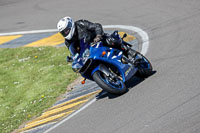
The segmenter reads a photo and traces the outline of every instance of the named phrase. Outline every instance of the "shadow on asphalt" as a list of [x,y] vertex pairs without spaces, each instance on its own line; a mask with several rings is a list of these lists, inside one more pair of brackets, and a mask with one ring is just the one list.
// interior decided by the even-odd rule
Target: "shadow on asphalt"
[[[125,94],[131,89],[145,80],[144,78],[136,77],[138,76],[133,76],[132,78],[128,80],[125,84],[127,88],[127,90],[124,94],[120,95],[115,95],[107,92],[103,90],[96,96],[97,100],[99,100],[107,97],[109,99],[113,99],[121,96]],[[155,74],[157,71],[153,71],[152,75],[151,76]],[[148,79],[150,77],[149,75]]]

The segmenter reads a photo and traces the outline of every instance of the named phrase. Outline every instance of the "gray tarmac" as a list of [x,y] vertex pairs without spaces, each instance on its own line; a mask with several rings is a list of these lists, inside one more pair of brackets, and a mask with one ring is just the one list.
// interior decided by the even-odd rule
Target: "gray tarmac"
[[76,19],[84,18],[104,25],[109,24],[113,24],[132,25],[141,28],[147,32],[150,38],[150,45],[147,56],[152,63],[155,73],[150,77],[144,80],[135,78],[128,83],[129,91],[125,94],[117,97],[112,95],[104,95],[86,109],[51,131],[50,133],[102,133],[200,133],[200,81],[200,43],[200,0],[194,0],[122,0],[124,1],[116,0],[70,0],[34,0],[0,0],[0,32],[9,32],[29,30],[49,29],[56,28],[57,21],[64,16],[68,15]]

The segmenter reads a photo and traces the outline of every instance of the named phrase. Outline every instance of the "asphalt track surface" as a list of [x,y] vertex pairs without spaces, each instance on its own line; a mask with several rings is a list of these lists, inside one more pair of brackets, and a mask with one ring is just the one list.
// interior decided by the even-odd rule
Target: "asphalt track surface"
[[128,83],[129,88],[129,92],[121,96],[106,95],[98,100],[87,108],[56,128],[50,131],[50,133],[63,133],[67,132],[76,133],[150,133],[200,133],[200,70],[199,66],[200,54],[200,30],[200,0],[147,0],[103,0],[99,1],[95,0],[74,0],[70,1],[60,0],[55,1],[53,0],[0,0],[0,32],[9,32],[29,30],[51,29],[56,27],[57,20],[64,16],[69,15],[76,19],[84,18],[107,25],[112,24],[131,25],[139,27],[147,32],[150,38],[150,46],[146,55],[152,63],[155,71],[155,74],[145,80],[136,78]]

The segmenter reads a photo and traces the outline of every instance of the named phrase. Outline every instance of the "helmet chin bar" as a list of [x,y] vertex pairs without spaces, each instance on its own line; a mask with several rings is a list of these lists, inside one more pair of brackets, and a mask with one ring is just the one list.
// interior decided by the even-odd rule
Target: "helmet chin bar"
[[73,24],[69,33],[65,38],[65,39],[70,40],[71,40],[72,36],[73,37],[75,30],[75,25]]

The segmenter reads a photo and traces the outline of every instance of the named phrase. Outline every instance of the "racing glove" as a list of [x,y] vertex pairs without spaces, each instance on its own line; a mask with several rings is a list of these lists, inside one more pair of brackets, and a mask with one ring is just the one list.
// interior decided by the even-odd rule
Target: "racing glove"
[[67,59],[66,57],[67,62],[72,62],[73,61],[73,57],[71,56],[72,57],[68,56],[67,55]]
[[95,43],[99,42],[102,38],[102,36],[101,35],[97,35],[94,39],[94,43]]

